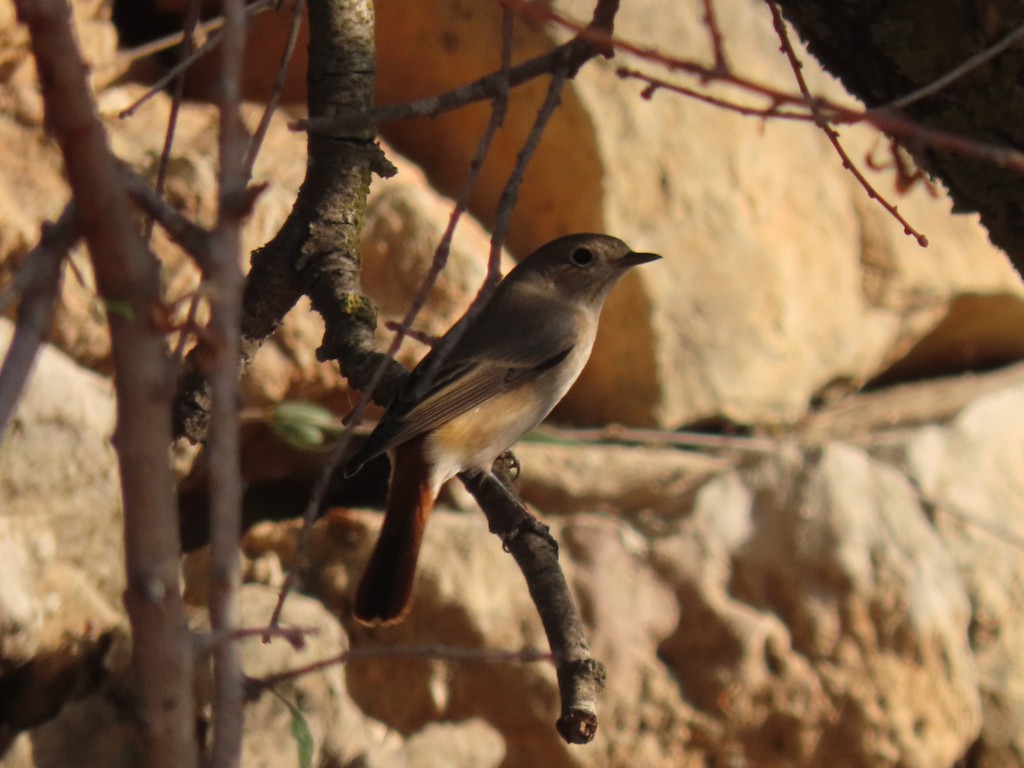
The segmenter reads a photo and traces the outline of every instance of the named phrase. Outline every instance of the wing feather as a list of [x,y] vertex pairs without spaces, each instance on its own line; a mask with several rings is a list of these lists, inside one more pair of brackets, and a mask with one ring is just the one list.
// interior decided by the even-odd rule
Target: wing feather
[[[367,461],[416,436],[433,429],[559,364],[570,354],[575,342],[575,328],[572,313],[525,311],[523,301],[529,297],[516,292],[504,292],[500,290],[475,323],[466,328],[459,341],[448,353],[440,368],[426,381],[424,374],[433,364],[435,352],[429,353],[412,373],[406,385],[388,408],[383,418],[362,448],[349,462],[345,474],[352,474]],[[449,333],[463,323],[463,318]]]

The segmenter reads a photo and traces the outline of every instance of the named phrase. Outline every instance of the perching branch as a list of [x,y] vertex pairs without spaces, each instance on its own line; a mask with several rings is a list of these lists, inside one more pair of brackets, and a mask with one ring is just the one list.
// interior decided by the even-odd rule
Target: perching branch
[[485,511],[490,530],[501,538],[506,551],[512,554],[522,572],[541,619],[555,662],[561,701],[561,713],[555,727],[568,743],[581,744],[591,742],[598,726],[596,700],[605,685],[605,668],[591,656],[583,627],[557,559],[557,545],[545,526],[530,514],[515,492],[507,475],[496,468],[491,474],[463,473],[459,478]]

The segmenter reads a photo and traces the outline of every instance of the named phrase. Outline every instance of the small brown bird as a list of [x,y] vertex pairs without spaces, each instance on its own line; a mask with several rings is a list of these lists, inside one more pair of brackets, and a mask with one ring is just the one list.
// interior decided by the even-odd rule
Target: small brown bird
[[[474,318],[463,317],[446,335],[462,333],[451,349],[443,341],[419,363],[360,451],[347,464],[345,475],[354,474],[369,460],[387,451],[391,462],[391,478],[384,522],[374,551],[357,589],[353,615],[364,624],[386,624],[401,621],[410,608],[416,564],[426,522],[442,485],[460,472],[473,469],[489,471],[494,460],[546,417],[579,376],[592,350],[602,306],[611,289],[629,268],[661,258],[654,254],[633,252],[622,240],[600,234],[577,234],[556,239],[529,255],[500,282],[490,300]],[[444,355],[437,366],[437,350]]]

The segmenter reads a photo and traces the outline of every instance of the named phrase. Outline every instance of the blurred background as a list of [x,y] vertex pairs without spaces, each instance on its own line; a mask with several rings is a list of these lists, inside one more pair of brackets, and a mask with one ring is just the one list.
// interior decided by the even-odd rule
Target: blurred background
[[[864,125],[842,127],[842,144],[871,182],[929,242],[927,249],[867,195],[814,124],[746,116],[618,77],[616,67],[636,64],[621,53],[588,63],[569,85],[527,173],[505,244],[507,266],[555,236],[582,231],[604,231],[665,259],[626,278],[608,302],[591,364],[546,425],[519,446],[521,494],[554,533],[596,657],[609,667],[598,738],[587,747],[567,747],[554,732],[558,688],[550,665],[409,658],[356,663],[288,683],[282,693],[301,706],[315,736],[317,764],[327,766],[819,766],[1024,767],[1024,366],[1024,288],[974,215],[955,215],[942,186],[924,180],[902,189],[889,139]],[[312,402],[339,419],[356,401],[335,366],[316,362],[324,323],[302,302],[244,376],[245,624],[266,622],[286,568],[300,569],[302,594],[291,597],[284,620],[321,629],[302,651],[245,646],[246,672],[257,674],[358,646],[405,643],[514,649],[547,645],[521,578],[469,498],[454,488],[428,528],[413,613],[400,627],[369,631],[349,618],[350,593],[375,536],[388,473],[383,459],[351,481],[334,481],[305,557],[296,560],[297,523],[325,454],[316,431],[281,420],[280,403]],[[117,461],[109,442],[114,417],[109,342],[85,251],[75,251],[48,348],[0,450],[0,643],[8,659],[26,659],[124,624]],[[400,172],[372,183],[363,233],[363,287],[380,307],[382,349],[428,268],[490,113],[482,103],[435,117],[379,125],[381,147]],[[155,171],[173,99],[165,89],[132,107],[178,58],[175,47],[141,57],[138,47],[181,29],[187,0],[73,0],[76,27],[115,152],[142,174]],[[499,67],[501,7],[490,0],[376,1],[378,103],[397,103],[445,92]],[[60,155],[42,132],[42,104],[24,30],[7,4],[0,11],[0,280],[5,285],[66,199]],[[482,283],[497,202],[547,88],[541,80],[517,89],[454,242],[451,260],[416,327],[439,335],[462,313]],[[61,700],[52,719],[15,740],[2,765],[132,765],[126,716],[111,686]],[[215,218],[217,145],[213,55],[188,70],[165,195],[181,211],[207,225]],[[305,135],[287,124],[305,115],[305,27],[253,177],[268,183],[244,232],[249,251],[270,240],[290,211],[306,167]],[[675,56],[709,62],[712,52],[702,1],[632,0],[618,12],[616,35]],[[716,0],[718,19],[733,70],[793,91],[792,76],[766,6],[754,0]],[[179,474],[187,599],[198,607],[204,599],[206,490],[201,452],[181,444],[173,450]],[[252,19],[244,80],[248,128],[254,129],[273,84],[290,22],[289,6]],[[247,712],[246,765],[282,765],[295,759],[285,704],[266,698]],[[157,229],[153,236],[169,306],[181,316],[200,278],[193,264]],[[554,25],[517,20],[512,61],[538,55],[569,37]],[[842,103],[856,103],[802,51],[811,91]],[[586,22],[592,5],[566,0],[558,12]],[[398,356],[410,367],[428,347],[409,338]],[[0,349],[9,342],[11,323],[0,318]]]

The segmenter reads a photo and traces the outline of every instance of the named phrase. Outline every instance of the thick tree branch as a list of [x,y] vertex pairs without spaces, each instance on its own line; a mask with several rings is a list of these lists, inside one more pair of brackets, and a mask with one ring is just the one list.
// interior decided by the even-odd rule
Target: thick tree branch
[[67,0],[16,0],[18,18],[28,26],[43,95],[47,125],[61,148],[81,231],[89,250],[99,292],[108,307],[118,418],[114,441],[118,454],[123,496],[127,584],[125,602],[133,631],[135,672],[138,686],[138,718],[143,728],[145,765],[184,768],[198,765],[193,698],[192,652],[178,584],[178,543],[173,476],[167,452],[170,439],[170,369],[162,335],[154,320],[160,308],[158,264],[135,230],[134,220],[124,214],[131,204],[94,103],[86,76],[88,69],[75,45]]
[[[364,388],[380,363],[386,366],[382,384],[375,396],[385,402],[393,394],[405,370],[375,349],[376,310],[359,288],[360,238],[371,169],[386,173],[388,167],[368,130],[317,133],[309,135],[307,172],[291,214],[274,239],[254,253],[244,292],[241,348],[244,365],[249,361],[265,338],[273,333],[301,295],[309,295],[315,309],[324,317],[326,332],[317,356],[322,360],[338,360],[344,374],[356,388]],[[315,116],[333,115],[345,110],[366,110],[372,104],[374,77],[373,16],[369,1],[318,0],[308,4],[310,35],[308,79],[309,113]],[[175,407],[175,433],[195,441],[206,438],[208,402],[207,379],[200,363],[202,353],[200,348],[188,356]]]

